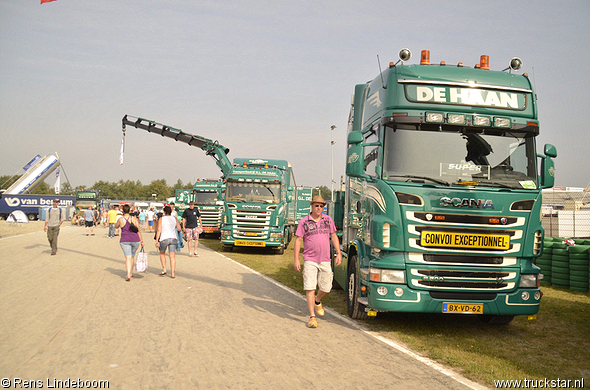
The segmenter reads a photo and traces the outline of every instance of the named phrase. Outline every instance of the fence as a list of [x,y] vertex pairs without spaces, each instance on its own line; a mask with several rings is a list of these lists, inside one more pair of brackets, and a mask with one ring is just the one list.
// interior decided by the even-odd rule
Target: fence
[[590,188],[555,187],[552,189],[543,190],[543,216],[542,221],[546,237],[573,238],[590,238]]

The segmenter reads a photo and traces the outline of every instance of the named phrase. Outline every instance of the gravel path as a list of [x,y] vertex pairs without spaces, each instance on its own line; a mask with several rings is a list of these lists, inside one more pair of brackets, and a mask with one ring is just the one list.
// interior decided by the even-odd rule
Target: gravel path
[[[466,389],[465,385],[360,330],[354,323],[330,311],[320,320],[318,329],[306,329],[307,314],[303,298],[218,253],[200,246],[200,258],[188,258],[186,250],[178,256],[176,279],[160,275],[159,259],[150,239],[148,243],[150,268],[147,273],[135,274],[130,282],[125,282],[124,258],[117,239],[106,238],[106,229],[98,228],[96,236],[86,236],[83,227],[67,226],[61,229],[57,255],[52,257],[44,232],[0,238],[2,281],[0,285],[0,376],[9,380],[41,380],[45,389],[57,381],[75,380],[87,385],[107,380],[111,389],[357,389]],[[478,386],[468,381],[460,379],[473,387]]]

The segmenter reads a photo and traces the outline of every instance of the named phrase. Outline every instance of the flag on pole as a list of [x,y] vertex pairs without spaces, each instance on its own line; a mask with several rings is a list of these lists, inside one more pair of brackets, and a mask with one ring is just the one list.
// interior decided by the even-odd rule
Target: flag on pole
[[60,178],[61,166],[59,166],[56,171],[56,180],[54,186],[54,190],[56,194],[59,194],[60,192]]
[[122,165],[123,165],[124,148],[125,142],[125,134],[123,134],[121,145],[119,161],[121,166]]
[[55,1],[57,0],[41,0],[40,3],[41,4]]

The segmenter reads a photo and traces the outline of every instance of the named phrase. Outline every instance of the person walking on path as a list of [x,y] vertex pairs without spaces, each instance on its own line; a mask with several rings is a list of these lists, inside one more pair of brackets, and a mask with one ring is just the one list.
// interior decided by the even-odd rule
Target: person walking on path
[[[316,195],[311,202],[311,213],[300,220],[297,228],[294,246],[294,268],[301,273],[301,267],[299,256],[302,241],[304,246],[303,257],[303,279],[310,319],[307,325],[310,328],[317,328],[316,311],[318,316],[324,316],[325,312],[320,300],[332,290],[333,272],[331,268],[330,249],[330,238],[336,251],[336,265],[341,265],[342,256],[334,222],[331,217],[322,213],[326,203],[320,195]],[[319,289],[316,297],[316,285]]]
[[[184,248],[183,238],[183,234],[182,230],[178,231],[177,232],[177,240],[176,253],[180,253],[182,248]],[[181,217],[179,217],[178,213],[176,210],[174,202],[172,202],[168,205],[170,205],[172,212],[171,210],[171,215],[178,220],[181,221]]]
[[139,216],[140,226],[139,226],[141,230],[145,230],[147,213],[143,210],[144,209],[140,210]]
[[58,238],[61,225],[65,219],[65,210],[62,210],[59,206],[59,199],[54,199],[52,203],[52,207],[47,210],[45,218],[45,222],[44,229],[47,233],[47,237],[52,250],[51,255],[56,255]]
[[108,237],[111,238],[115,237],[115,225],[117,221],[117,211],[115,210],[115,206],[112,206],[110,211],[109,209],[108,214],[108,220],[109,226]]
[[160,258],[162,266],[162,272],[159,274],[162,276],[167,274],[166,267],[166,258],[165,253],[167,247],[170,261],[171,278],[175,278],[175,269],[176,263],[175,256],[177,241],[177,232],[181,230],[181,227],[177,219],[171,215],[171,207],[168,205],[164,207],[164,215],[158,219],[158,226],[156,234],[156,246],[160,252]]
[[[186,238],[188,245],[189,257],[195,256],[197,257],[199,256],[197,252],[199,234],[199,230],[202,225],[201,215],[199,210],[194,205],[194,201],[189,201],[189,208],[184,211],[182,216],[183,226],[183,230],[186,234]],[[194,242],[194,253],[192,248]]]
[[103,225],[103,228],[107,228],[108,226],[108,212],[103,207],[101,215],[101,221]]
[[84,215],[86,231],[86,236],[90,235],[89,234],[89,230],[92,235],[94,235],[94,225],[96,221],[94,213],[91,206],[88,206],[87,210],[84,211]]
[[[123,216],[116,221],[115,227],[116,229],[121,228],[120,244],[126,259],[126,282],[131,280],[134,263],[134,257],[136,252],[140,245],[143,247],[143,243],[141,231],[137,228],[138,224],[137,218],[130,215],[130,206],[126,204],[122,206],[123,212]],[[137,229],[137,232],[130,231],[131,223],[133,223]]]
[[147,217],[149,232],[153,232],[154,220],[154,216],[155,214],[152,207],[147,212]]

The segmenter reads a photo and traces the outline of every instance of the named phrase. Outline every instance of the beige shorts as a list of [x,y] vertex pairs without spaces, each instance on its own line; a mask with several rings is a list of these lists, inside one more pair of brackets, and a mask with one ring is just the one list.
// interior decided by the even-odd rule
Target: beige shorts
[[318,286],[320,291],[328,293],[331,291],[333,278],[333,274],[330,262],[325,262],[319,263],[311,261],[304,261],[303,272],[304,290],[307,291],[316,290],[316,286]]

